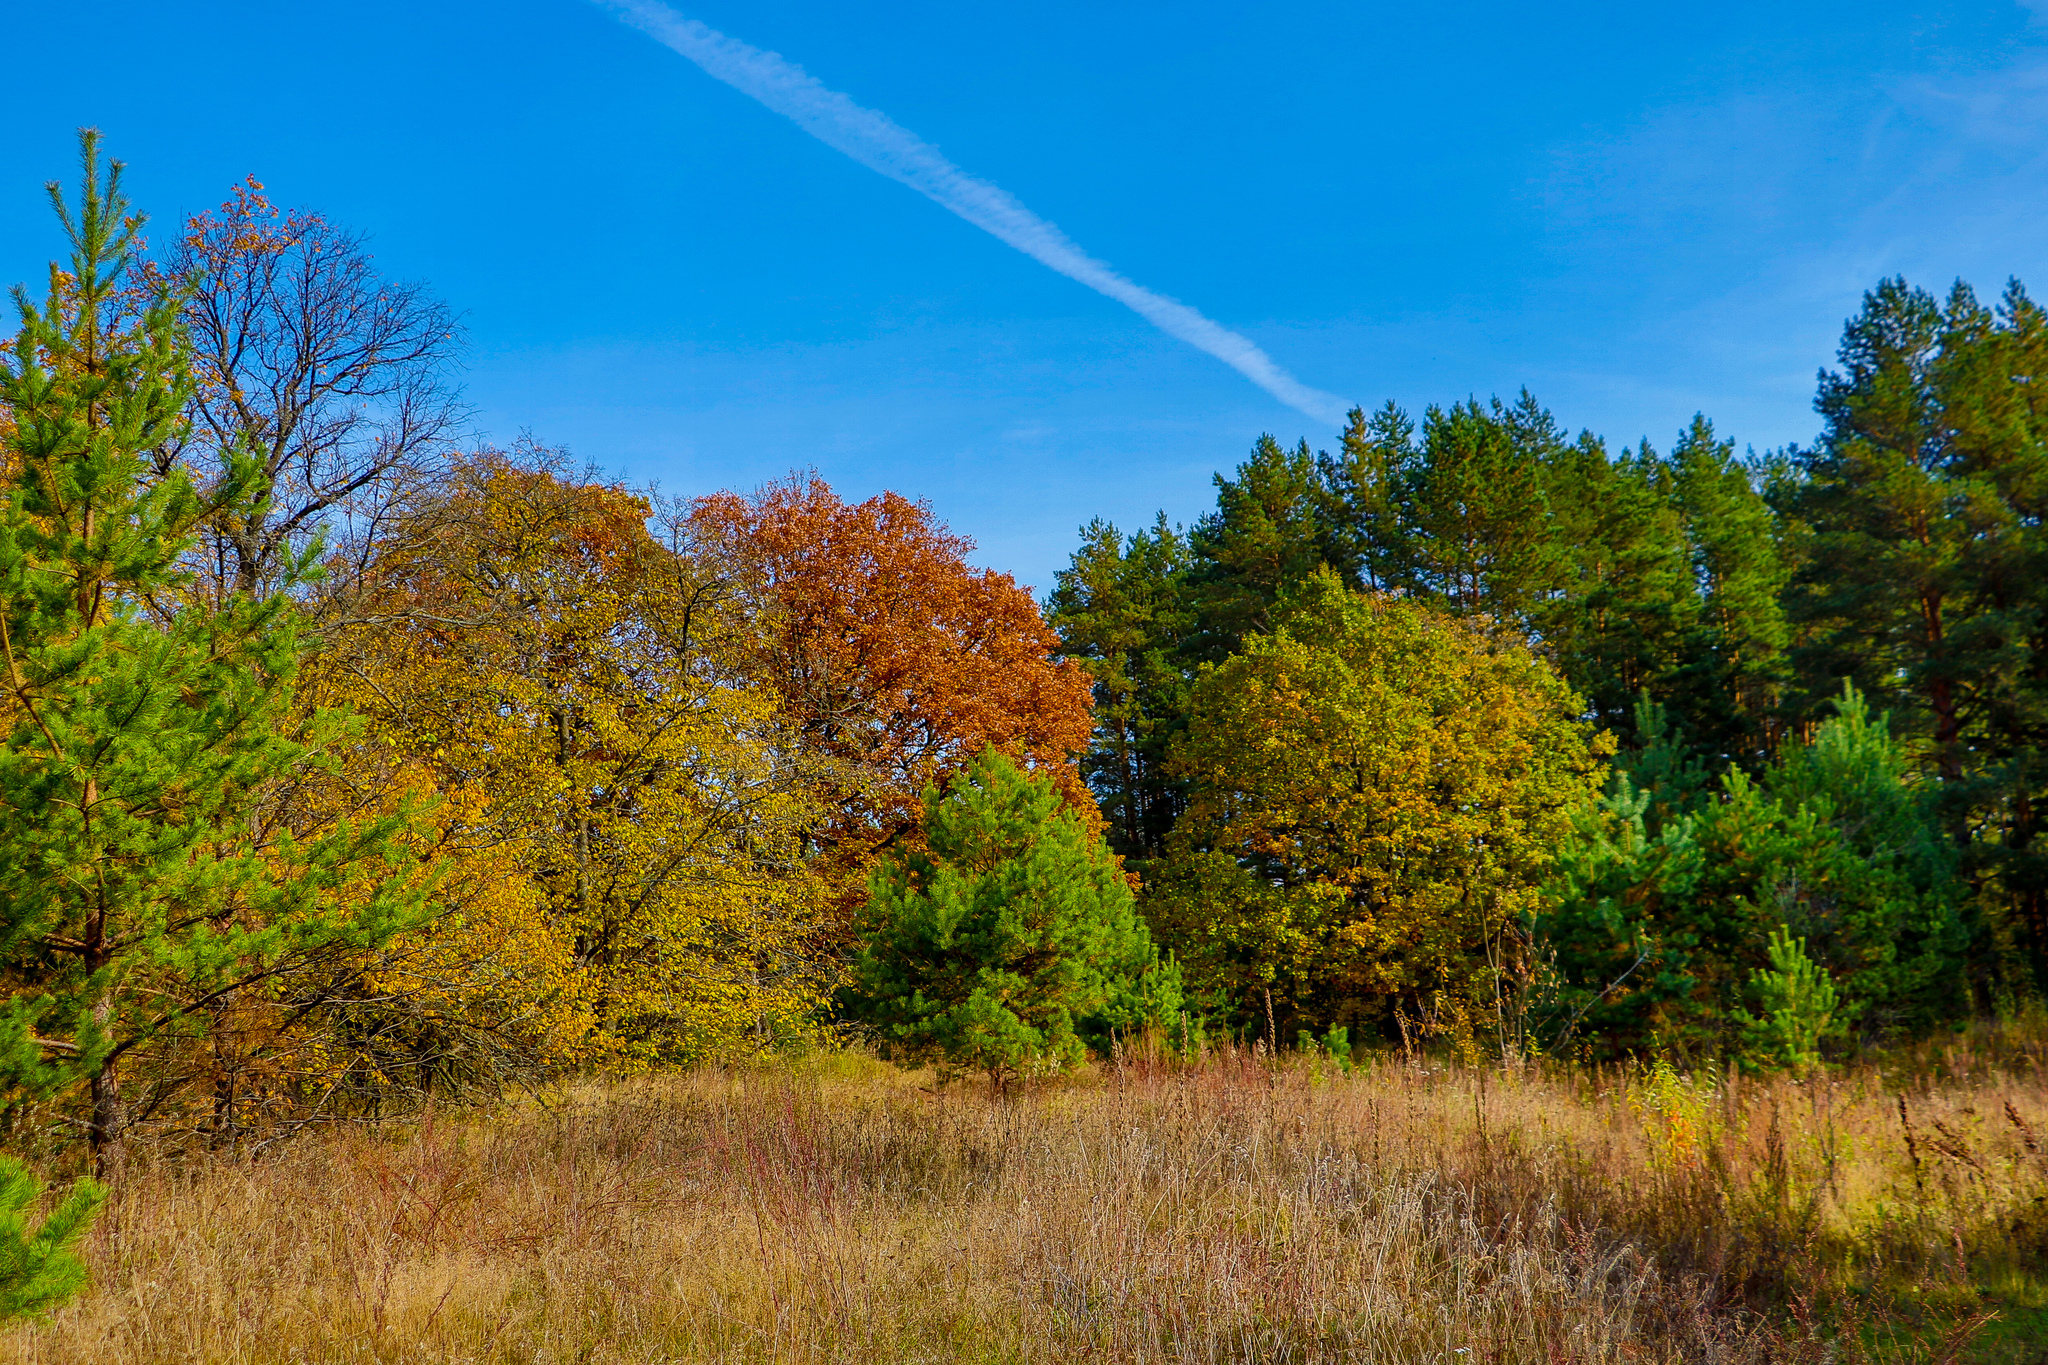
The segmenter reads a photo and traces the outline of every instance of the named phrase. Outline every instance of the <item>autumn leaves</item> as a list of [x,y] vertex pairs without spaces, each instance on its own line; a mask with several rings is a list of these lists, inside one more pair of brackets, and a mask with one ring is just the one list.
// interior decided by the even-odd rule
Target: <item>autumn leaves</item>
[[248,1149],[310,1124],[545,1078],[728,1058],[828,1027],[870,869],[881,854],[920,847],[924,790],[979,755],[1002,753],[1051,784],[1085,842],[1098,819],[1070,761],[1090,735],[1087,679],[1062,662],[1030,596],[1005,575],[976,569],[926,506],[889,494],[852,506],[806,476],[740,495],[666,501],[608,480],[539,445],[466,451],[449,443],[445,309],[376,275],[360,242],[312,215],[276,213],[252,188],[196,221],[154,268],[140,259],[134,217],[88,141],[85,190],[66,214],[75,256],[42,309],[28,308],[0,383],[9,485],[0,509],[0,607],[9,671],[0,709],[0,944],[9,1005],[0,1020],[0,1115],[29,1143],[84,1130],[110,1172],[139,1130],[168,1142]]
[[770,485],[757,494],[658,503],[533,450],[463,457],[441,485],[396,516],[354,599],[332,599],[332,644],[310,667],[321,697],[349,705],[369,723],[361,762],[415,773],[436,798],[424,815],[445,898],[465,913],[437,930],[474,961],[518,957],[518,971],[486,973],[461,1009],[523,1020],[539,1053],[555,1065],[645,1066],[715,1057],[811,1029],[830,989],[876,854],[919,838],[922,789],[988,746],[1058,770],[1087,724],[1085,688],[1071,668],[1053,663],[1031,599],[1005,576],[970,569],[964,543],[933,524],[928,508],[891,495],[848,506],[815,478]]

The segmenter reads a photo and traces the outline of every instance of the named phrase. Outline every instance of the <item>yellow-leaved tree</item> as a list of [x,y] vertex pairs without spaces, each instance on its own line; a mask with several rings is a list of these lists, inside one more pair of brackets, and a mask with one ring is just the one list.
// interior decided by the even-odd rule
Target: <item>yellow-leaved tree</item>
[[621,1069],[728,1054],[801,1029],[838,978],[832,958],[818,949],[817,897],[801,856],[813,811],[770,692],[747,684],[734,668],[748,628],[715,568],[700,562],[684,539],[650,533],[648,501],[539,450],[467,457],[432,494],[412,500],[383,532],[360,588],[335,610],[334,645],[313,670],[324,694],[351,701],[369,721],[358,770],[382,781],[425,781],[441,798],[433,811],[444,902],[455,906],[404,969],[447,996],[448,1017],[489,1021],[557,1064]]
[[1198,679],[1187,730],[1172,749],[1172,770],[1189,782],[1189,803],[1148,891],[1146,909],[1163,944],[1181,955],[1194,992],[1210,991],[1259,1035],[1363,1026],[1374,1033],[1449,1033],[1470,1042],[1483,1027],[1512,1031],[1517,1002],[1534,972],[1526,926],[1571,809],[1598,783],[1597,745],[1570,690],[1522,645],[1402,598],[1351,591],[1322,570],[1279,603],[1271,631]]

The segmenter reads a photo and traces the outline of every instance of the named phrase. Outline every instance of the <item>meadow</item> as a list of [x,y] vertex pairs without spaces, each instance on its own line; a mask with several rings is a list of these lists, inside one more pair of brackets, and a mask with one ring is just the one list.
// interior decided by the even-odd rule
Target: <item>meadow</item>
[[85,1244],[93,1287],[41,1324],[10,1324],[0,1339],[4,1362],[298,1362],[1005,1361],[1251,1362],[1959,1361],[2048,1361],[2048,1098],[2042,1030],[1979,1026],[1874,1064],[1794,1082],[1638,1068],[1503,1067],[1392,1054],[1356,1064],[1225,1048],[1188,1061],[1140,1048],[1066,1080],[1014,1087],[1005,1095],[846,1052],[588,1086],[483,1112],[332,1132],[247,1155],[137,1161]]

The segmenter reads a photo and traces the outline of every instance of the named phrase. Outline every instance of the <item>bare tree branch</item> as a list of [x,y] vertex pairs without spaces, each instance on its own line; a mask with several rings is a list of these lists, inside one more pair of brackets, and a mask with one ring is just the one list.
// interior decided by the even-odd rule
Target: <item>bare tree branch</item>
[[324,541],[334,567],[346,578],[394,504],[442,473],[467,414],[450,379],[461,336],[450,310],[421,287],[380,277],[361,236],[341,230],[317,214],[273,209],[252,179],[217,211],[196,216],[159,264],[160,273],[189,282],[185,311],[200,380],[186,444],[168,457],[186,465],[202,489],[221,480],[237,447],[253,455],[271,493],[259,511],[242,518],[215,518],[196,560],[221,593],[271,590],[316,539]]

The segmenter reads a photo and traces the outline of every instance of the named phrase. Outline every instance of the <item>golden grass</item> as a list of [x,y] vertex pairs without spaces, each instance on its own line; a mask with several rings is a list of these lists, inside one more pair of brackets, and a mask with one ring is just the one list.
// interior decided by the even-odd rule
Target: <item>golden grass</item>
[[1907,1150],[1894,1092],[1873,1073],[1815,1082],[1702,1086],[1632,1073],[1543,1075],[1387,1063],[1342,1076],[1307,1061],[1276,1068],[1236,1053],[1191,1066],[1135,1061],[994,1103],[978,1085],[942,1088],[853,1055],[580,1089],[559,1105],[304,1140],[264,1160],[141,1164],[105,1212],[88,1246],[96,1287],[46,1322],[0,1331],[0,1362],[1309,1361],[1488,1362],[1725,1361],[1955,1356],[1990,1283],[2010,1321],[1967,1345],[1977,1358],[2033,1362],[2025,1312],[2048,1240],[2048,1169],[2034,1134],[2048,1135],[2048,1087],[2029,1069],[1919,1081],[1907,1101],[1916,1144]]

